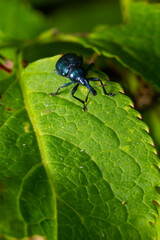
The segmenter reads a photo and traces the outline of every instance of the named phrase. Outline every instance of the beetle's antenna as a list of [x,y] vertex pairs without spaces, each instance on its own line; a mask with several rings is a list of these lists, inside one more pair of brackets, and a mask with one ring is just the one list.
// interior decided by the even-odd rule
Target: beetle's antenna
[[108,86],[108,84],[105,84],[101,85],[95,86],[92,88],[103,87]]

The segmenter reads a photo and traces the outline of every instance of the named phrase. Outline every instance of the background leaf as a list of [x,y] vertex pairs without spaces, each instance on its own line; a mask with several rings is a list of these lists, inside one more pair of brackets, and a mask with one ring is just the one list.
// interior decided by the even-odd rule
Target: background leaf
[[25,3],[19,0],[10,0],[6,1],[0,0],[0,6],[1,4],[0,13],[1,18],[0,25],[0,30],[4,33],[7,38],[14,40],[25,40],[32,37],[32,38],[36,36],[42,31],[48,28],[49,27],[46,22],[46,21],[43,16],[42,13],[34,11],[28,3],[26,1]]
[[[71,1],[67,1],[62,4],[58,6],[57,7],[55,12],[55,9],[51,15],[50,13],[49,19],[54,27],[55,27],[61,32],[70,33],[76,32],[74,33],[81,32],[89,32],[98,25],[102,25],[106,24],[113,25],[120,23],[122,20],[120,5],[119,0],[108,1],[100,0],[98,4],[97,5],[97,1],[91,0],[93,1],[77,1],[75,2]],[[114,19],[113,17],[114,14]]]
[[97,27],[97,31],[76,40],[86,47],[93,48],[93,50],[108,57],[113,57],[120,62],[125,66],[139,74],[143,77],[148,81],[154,84],[160,89],[160,82],[159,71],[158,73],[160,59],[159,28],[160,11],[159,4],[149,4],[145,2],[134,2],[129,5],[128,16],[128,21],[120,25],[114,26],[103,26]]

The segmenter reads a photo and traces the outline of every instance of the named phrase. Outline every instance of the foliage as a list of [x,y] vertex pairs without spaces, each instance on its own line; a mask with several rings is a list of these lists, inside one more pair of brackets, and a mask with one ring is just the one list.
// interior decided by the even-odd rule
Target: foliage
[[[118,2],[104,2],[96,7],[96,1],[86,3],[75,7],[75,11],[72,16],[72,8],[67,14],[65,10],[67,2],[68,10],[73,3],[65,1],[47,1],[45,6],[43,0],[39,3],[35,0],[30,2],[41,10],[35,10],[28,2],[9,0],[5,2],[0,0],[1,5],[0,14],[0,109],[1,113],[0,122],[0,217],[0,234],[2,239],[28,238],[35,239],[69,239],[143,240],[159,239],[159,207],[160,201],[159,192],[159,162],[153,141],[148,133],[148,127],[141,119],[141,115],[133,109],[133,102],[124,94],[123,89],[119,83],[108,80],[108,75],[94,67],[87,73],[91,77],[99,77],[103,82],[107,91],[116,93],[114,97],[105,96],[100,86],[96,83],[92,84],[98,93],[96,97],[89,95],[86,113],[82,111],[82,105],[71,96],[72,85],[62,90],[59,95],[50,97],[48,93],[53,92],[62,84],[69,80],[54,73],[56,63],[59,58],[59,53],[72,52],[83,55],[86,63],[95,60],[98,55],[104,55],[97,59],[97,64],[102,68],[109,69],[108,73],[112,78],[111,69],[115,72],[120,72],[118,79],[124,78],[133,97],[139,86],[137,75],[126,70],[124,66],[139,74],[145,79],[159,88],[159,76],[158,72],[159,54],[159,37],[158,32],[160,9],[158,4],[150,4],[142,2],[133,2],[123,1],[121,6]],[[87,10],[98,17],[92,22],[94,29],[91,34],[90,18],[83,29],[83,26],[87,20]],[[82,85],[76,93],[80,98],[84,99],[88,90]],[[106,5],[114,14],[109,14],[106,20],[104,16]],[[58,8],[57,13],[50,11],[47,6],[53,6]],[[155,114],[156,123],[155,136],[159,129],[158,118]],[[46,6],[45,14],[39,12]],[[26,68],[26,59],[29,64]],[[155,111],[159,111],[158,105]]]

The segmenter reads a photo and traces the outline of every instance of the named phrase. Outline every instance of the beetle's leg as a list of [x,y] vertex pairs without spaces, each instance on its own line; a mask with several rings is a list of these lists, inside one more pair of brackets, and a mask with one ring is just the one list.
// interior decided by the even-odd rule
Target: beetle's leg
[[91,81],[99,81],[101,84],[101,86],[103,89],[104,94],[109,96],[113,96],[116,94],[114,93],[107,93],[101,80],[97,78],[90,78],[86,80]]
[[50,96],[57,95],[60,89],[67,86],[71,85],[73,82],[70,82],[66,83],[57,88],[57,91],[54,93],[49,93]]
[[100,82],[103,89],[104,94],[107,95],[108,95],[101,80],[97,78],[90,78],[86,80],[91,81],[99,81]]
[[83,108],[83,112],[84,111],[87,109],[85,103],[87,103],[88,99],[88,98],[90,91],[88,91],[88,93],[84,102]]
[[63,76],[59,74],[57,70],[55,70],[55,73],[59,75],[59,76]]
[[72,89],[71,94],[73,97],[79,101],[84,104],[84,101],[80,99],[75,96],[74,95],[78,88],[79,84],[80,83],[76,84],[76,86]]
[[87,109],[85,103],[88,99],[88,94],[85,101],[82,100],[75,96],[74,95],[78,88],[79,84],[80,83],[76,84],[76,85],[73,89],[71,93],[73,97],[79,101],[83,104],[83,111],[85,111]]

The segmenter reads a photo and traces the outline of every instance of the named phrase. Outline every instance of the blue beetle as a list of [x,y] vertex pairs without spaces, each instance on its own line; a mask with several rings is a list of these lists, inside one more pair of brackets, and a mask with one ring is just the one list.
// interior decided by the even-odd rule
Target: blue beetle
[[[89,81],[98,81],[100,82],[103,89],[104,94],[107,95],[113,96],[115,94],[107,94],[107,93],[101,80],[97,78],[86,78],[86,77],[88,70],[95,64],[91,64],[85,69],[83,65],[83,60],[82,56],[77,56],[77,55],[73,53],[69,53],[64,55],[57,61],[56,66],[56,71],[55,71],[58,75],[69,78],[71,81],[60,86],[55,93],[49,93],[51,96],[56,95],[57,95],[60,89],[67,86],[71,85],[73,83],[77,85],[71,91],[72,96],[83,104],[83,108],[84,112],[86,110],[86,106],[85,103],[87,102],[89,93],[91,92],[92,95],[97,95],[97,93],[95,89],[89,84]],[[85,100],[85,101],[75,96],[74,95],[78,88],[79,84],[83,85],[87,87],[89,91]]]

